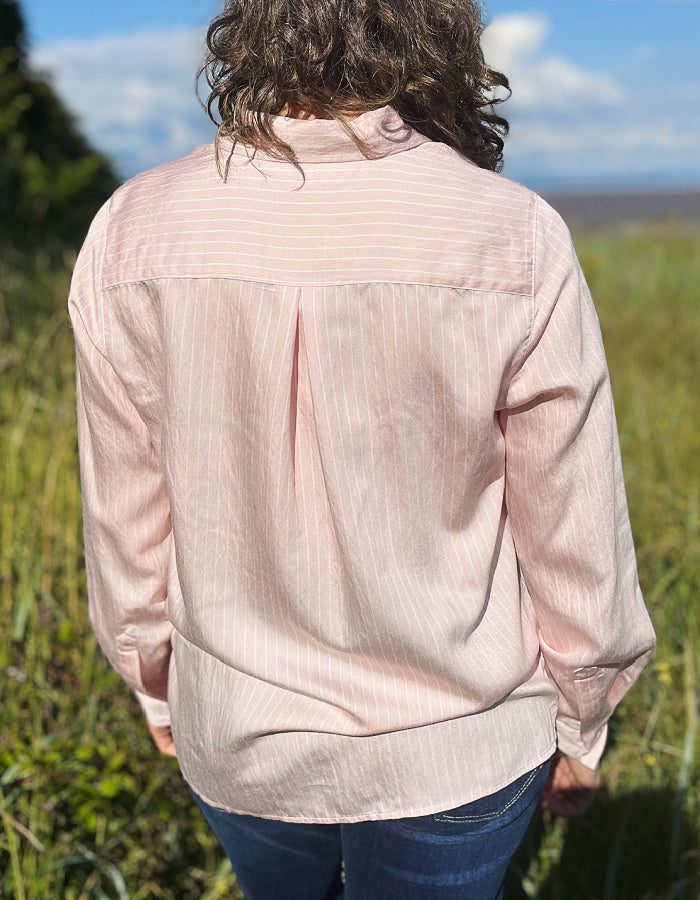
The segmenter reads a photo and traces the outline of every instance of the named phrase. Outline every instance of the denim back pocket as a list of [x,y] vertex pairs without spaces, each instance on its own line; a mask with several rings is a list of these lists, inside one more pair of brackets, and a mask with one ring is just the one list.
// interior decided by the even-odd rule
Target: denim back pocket
[[502,825],[516,818],[534,802],[538,801],[547,779],[552,761],[548,759],[497,792],[455,808],[427,815],[396,820],[403,828],[437,834],[463,834],[469,831],[479,831]]

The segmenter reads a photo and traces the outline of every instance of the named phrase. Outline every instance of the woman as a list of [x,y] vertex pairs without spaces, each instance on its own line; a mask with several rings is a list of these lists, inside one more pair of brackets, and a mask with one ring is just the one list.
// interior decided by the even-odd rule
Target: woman
[[563,815],[583,812],[594,794],[610,713],[640,673],[654,646],[653,631],[639,592],[609,381],[597,318],[565,225],[541,198],[499,175],[506,124],[489,103],[506,79],[483,64],[481,9],[467,0],[231,0],[208,31],[210,100],[222,117],[217,142],[124,184],[97,215],[77,264],[69,301],[78,359],[78,413],[88,591],[92,624],[105,654],[142,699],[158,747],[177,756],[185,779],[228,853],[248,899],[500,898],[506,868],[539,800]]

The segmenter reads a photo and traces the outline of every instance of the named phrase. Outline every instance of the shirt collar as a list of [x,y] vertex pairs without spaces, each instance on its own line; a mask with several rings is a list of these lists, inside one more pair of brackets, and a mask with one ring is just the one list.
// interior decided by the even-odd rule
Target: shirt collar
[[[271,126],[276,134],[293,148],[299,162],[340,162],[367,159],[360,150],[337,122],[331,119],[301,119],[275,115],[270,115]],[[410,149],[432,140],[409,126],[389,104],[366,112],[349,121],[350,126],[373,150],[384,156]],[[251,157],[252,149],[238,142],[234,148],[234,155],[242,154]],[[266,159],[271,158],[258,149],[257,154]]]

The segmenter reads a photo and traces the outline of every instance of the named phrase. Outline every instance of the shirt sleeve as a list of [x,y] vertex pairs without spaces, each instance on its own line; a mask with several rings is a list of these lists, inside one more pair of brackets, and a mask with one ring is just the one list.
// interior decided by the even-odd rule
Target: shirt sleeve
[[533,310],[530,340],[526,353],[508,387],[506,402],[500,414],[506,449],[506,503],[520,567],[524,603],[530,605],[536,619],[541,650],[548,673],[558,689],[557,737],[560,750],[594,769],[605,747],[608,720],[614,708],[638,677],[656,645],[654,631],[641,594],[626,499],[618,435],[609,378],[598,319],[568,231],[558,214],[538,197],[533,280]]
[[163,701],[167,699],[167,682],[172,629],[166,614],[167,579],[172,541],[169,504],[163,472],[147,428],[110,361],[104,327],[106,299],[100,282],[106,237],[108,208],[106,204],[95,218],[75,265],[68,305],[74,334],[77,366],[77,421],[89,616],[95,635],[108,660],[132,688]]

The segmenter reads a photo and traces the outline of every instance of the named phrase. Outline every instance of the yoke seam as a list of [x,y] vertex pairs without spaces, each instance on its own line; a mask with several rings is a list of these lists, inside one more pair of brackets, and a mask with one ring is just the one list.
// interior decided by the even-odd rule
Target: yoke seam
[[148,284],[159,281],[184,280],[200,280],[204,279],[238,281],[243,281],[262,285],[296,287],[334,287],[342,285],[364,285],[377,284],[422,286],[440,288],[451,288],[462,291],[469,291],[483,293],[496,293],[508,296],[530,297],[529,291],[519,290],[508,290],[497,288],[489,288],[465,285],[452,285],[448,283],[438,282],[407,281],[383,279],[367,279],[328,281],[275,280],[234,275],[222,275],[213,273],[204,275],[170,275],[128,279],[117,281],[104,285],[103,290],[110,290],[129,285],[138,284]]

